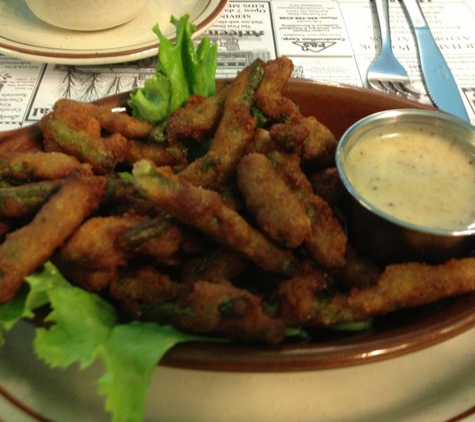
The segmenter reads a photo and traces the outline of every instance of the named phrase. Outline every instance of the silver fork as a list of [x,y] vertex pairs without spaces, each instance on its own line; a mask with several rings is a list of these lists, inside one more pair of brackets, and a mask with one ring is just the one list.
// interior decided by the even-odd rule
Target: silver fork
[[412,96],[419,97],[420,93],[411,83],[407,72],[395,56],[392,50],[389,19],[389,11],[388,0],[374,0],[380,27],[381,37],[381,50],[379,55],[370,66],[367,73],[367,82],[370,87],[377,90],[386,92],[399,94],[405,96]]

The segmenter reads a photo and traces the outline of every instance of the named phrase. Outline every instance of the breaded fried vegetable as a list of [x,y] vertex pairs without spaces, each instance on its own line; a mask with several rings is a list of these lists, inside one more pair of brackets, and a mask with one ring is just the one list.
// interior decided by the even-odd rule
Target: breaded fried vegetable
[[361,256],[348,244],[346,249],[345,260],[345,264],[341,267],[334,270],[332,274],[336,279],[337,283],[344,289],[347,289],[355,287],[359,288],[372,286],[376,284],[378,278],[381,274],[382,270],[367,258]]
[[153,125],[145,120],[132,117],[125,113],[119,112],[114,112],[109,109],[101,107],[98,107],[98,118],[102,129],[103,129],[110,133],[118,133],[129,139],[146,139],[153,127]]
[[189,290],[189,286],[173,282],[168,275],[160,273],[156,268],[149,266],[143,266],[139,268],[128,268],[120,272],[116,278],[112,280],[109,289],[110,296],[117,302],[122,313],[127,318],[134,319],[159,321],[164,319],[165,315],[158,316],[157,311],[158,307],[164,304],[175,302],[179,296]]
[[228,285],[199,281],[193,284],[179,284],[172,281],[166,276],[162,275],[149,266],[136,271],[130,271],[114,282],[111,288],[112,295],[117,299],[133,318],[156,321],[163,324],[171,324],[184,330],[196,333],[222,334],[229,338],[244,342],[263,341],[272,344],[279,344],[285,337],[286,329],[281,320],[270,318],[264,311],[261,299],[247,291]]
[[414,263],[396,264],[387,266],[377,281],[377,285],[364,289],[353,289],[348,296],[335,298],[332,303],[345,306],[352,310],[356,320],[371,316],[384,314],[405,307],[414,307],[434,302],[440,299],[475,290],[475,257],[457,259],[453,259],[443,264],[437,265],[431,265],[420,263]]
[[289,294],[285,289],[280,289],[281,299],[284,306],[281,315],[286,322],[293,324],[301,324],[313,326],[326,326],[349,322],[362,321],[375,316],[382,315],[404,308],[416,307],[434,302],[441,299],[469,292],[475,290],[475,258],[471,257],[457,260],[453,259],[444,264],[436,265],[431,265],[420,263],[410,263],[389,265],[377,280],[377,284],[364,288],[353,288],[348,295],[340,293],[315,295],[313,307],[307,305],[311,293],[306,293],[302,295]]
[[179,250],[182,245],[183,235],[181,228],[176,224],[171,226],[163,233],[159,236],[152,238],[140,245],[135,250],[136,252],[154,258],[156,262],[171,266],[177,265],[181,262],[174,256]]
[[311,257],[325,268],[337,268],[345,265],[345,254],[347,242],[347,238],[343,228],[339,221],[335,217],[331,209],[327,203],[317,195],[313,194],[302,199],[302,204],[306,209],[311,222],[311,230],[304,243],[306,249]]
[[310,232],[304,241],[304,245],[310,256],[317,262],[325,268],[337,268],[345,265],[345,255],[347,238],[343,228],[339,222],[335,217],[331,208],[324,200],[317,195],[313,193],[312,187],[306,176],[301,169],[299,156],[295,154],[285,154],[275,151],[269,154],[269,158],[280,175],[306,210],[308,217],[310,218],[311,226]]
[[245,153],[253,153],[251,152],[261,153],[267,155],[275,150],[276,150],[276,145],[270,134],[270,132],[266,129],[261,128],[257,128],[254,133],[253,137],[251,141],[246,148]]
[[341,202],[344,198],[346,194],[345,188],[338,174],[336,167],[329,167],[314,172],[309,175],[308,178],[312,186],[314,192],[327,202],[328,202],[331,207]]
[[146,142],[132,139],[127,142],[124,163],[131,164],[142,159],[146,159],[151,161],[158,166],[176,166],[174,165],[185,163],[186,161],[185,151],[178,146],[173,148],[153,142]]
[[191,96],[184,107],[179,108],[174,111],[167,117],[166,134],[165,136],[170,144],[176,143],[181,139],[191,139],[199,141],[212,136],[218,125],[223,113],[224,103],[230,89],[230,85],[225,85],[214,95],[210,97],[205,97],[197,95]]
[[312,186],[304,172],[302,170],[300,157],[295,153],[283,153],[273,149],[267,156],[269,160],[275,168],[280,176],[294,193],[296,193],[298,198],[304,198],[312,194],[313,192]]
[[51,114],[43,117],[39,124],[45,138],[51,140],[63,151],[76,157],[82,162],[89,163],[97,174],[104,174],[110,172],[114,167],[118,161],[117,152],[125,152],[127,140],[119,134],[113,134],[107,141],[107,145],[104,139],[92,135],[86,131],[72,128],[68,124]]
[[327,282],[323,274],[316,271],[301,272],[295,276],[281,282],[278,287],[278,291],[279,309],[278,314],[286,323],[289,326],[302,324],[313,315],[313,311],[315,306],[315,298],[318,292],[322,291],[327,286]]
[[153,127],[148,136],[148,140],[152,142],[165,145],[169,145],[167,137],[168,137],[167,132],[167,127],[168,123],[166,119]]
[[[105,287],[116,274],[118,267],[127,265],[131,253],[118,245],[117,239],[127,228],[142,221],[144,217],[132,216],[110,216],[108,217],[97,217],[91,218],[84,223],[79,228],[60,249],[54,261],[68,279],[88,290],[100,290]],[[88,277],[83,277],[83,272],[92,273],[98,271],[103,273],[101,280],[105,285],[97,284],[98,278],[92,278],[97,283],[93,285]],[[110,277],[104,277],[108,273]]]
[[13,131],[8,131],[0,133],[0,156],[6,153],[19,152],[34,152],[42,150],[41,135],[40,131],[37,125],[28,125],[21,132]]
[[182,229],[176,223],[167,217],[158,217],[151,219],[147,219],[126,229],[117,239],[118,244],[125,249],[130,251],[134,251],[154,257],[161,262],[167,262],[178,250],[183,239]]
[[212,141],[209,152],[186,167],[179,175],[180,180],[202,187],[215,187],[223,185],[233,172],[246,147],[252,138],[256,124],[256,118],[251,115],[251,107],[254,101],[254,94],[262,79],[264,71],[264,64],[261,60],[257,60],[241,71],[231,86],[225,101],[223,114]]
[[220,243],[245,255],[259,266],[269,271],[286,274],[292,274],[296,268],[296,263],[292,253],[281,249],[271,242],[261,233],[249,225],[238,213],[224,205],[218,193],[188,184],[181,184],[171,171],[166,172],[164,168],[158,169],[145,160],[134,164],[133,172],[135,183],[144,196],[162,208],[173,217],[182,222],[198,229]]
[[295,248],[301,245],[307,237],[310,231],[310,221],[305,210],[268,160],[263,154],[253,153],[243,156],[237,167],[237,180],[238,186],[245,200],[247,208],[254,217],[257,224],[270,238],[288,248]]
[[314,116],[306,117],[302,116],[297,105],[287,98],[282,95],[282,90],[290,77],[293,69],[293,62],[284,55],[266,63],[264,78],[256,94],[256,105],[271,121],[283,123],[290,123],[294,125],[302,125],[306,127],[309,133],[304,142],[299,145],[299,153],[303,161],[314,161],[319,164],[324,165],[329,165],[333,163],[337,142],[334,136],[329,129],[318,121]]
[[125,137],[130,138],[134,138],[145,139],[153,128],[152,124],[144,120],[132,117],[125,113],[112,111],[110,108],[100,106],[90,103],[86,103],[68,99],[60,99],[55,103],[54,110],[54,114],[60,119],[65,120],[74,127],[78,129],[87,129],[79,123],[79,119],[83,116],[88,116],[96,121],[96,128],[97,126],[110,133],[119,133]]
[[52,114],[58,119],[64,122],[65,124],[73,129],[82,130],[94,137],[99,137],[101,133],[101,128],[100,123],[97,117],[97,107],[90,103],[84,103],[68,99],[59,99],[54,105]]
[[287,98],[282,95],[282,90],[291,76],[294,67],[292,61],[284,56],[282,56],[267,62],[265,66],[265,73],[261,83],[256,93],[256,105],[261,112],[273,121],[280,122],[288,121],[296,113],[300,114],[297,107],[293,101]]
[[10,187],[0,188],[0,217],[12,218],[30,215],[36,212],[48,199],[52,194],[58,191],[64,180],[49,180],[22,185],[14,187]]
[[269,133],[273,141],[279,146],[287,150],[295,150],[309,137],[310,133],[309,126],[301,122],[288,122],[286,123],[277,123],[273,125],[269,128]]
[[153,217],[158,215],[162,215],[163,213],[156,205],[145,199],[143,197],[138,191],[136,187],[131,180],[112,175],[107,178],[108,181],[107,192],[106,196],[101,204],[103,211],[109,210],[108,214],[120,215],[126,213],[131,213]]
[[331,207],[324,200],[314,193],[310,182],[301,167],[301,159],[297,152],[287,152],[282,149],[276,148],[276,144],[267,130],[257,129],[252,142],[248,145],[247,152],[261,152],[267,156],[279,175],[290,189],[306,211],[311,223],[310,233],[306,238],[304,244],[311,257],[325,268],[337,268],[345,265],[345,254],[347,239],[342,226],[333,214]]
[[80,225],[87,216],[97,208],[106,191],[107,180],[101,176],[89,177],[72,176],[61,188],[39,211],[31,222],[14,232],[8,235],[6,240],[0,246],[0,303],[6,302],[13,298],[23,283],[24,277],[30,274],[38,267],[51,257],[54,252]]
[[73,172],[79,171],[88,174],[88,167],[83,165],[73,156],[56,152],[45,153],[47,152],[38,151],[39,152],[8,153],[0,155],[0,178],[8,178],[18,180],[27,180],[31,181],[38,180],[50,180],[66,178]]
[[154,238],[159,237],[168,231],[174,224],[169,217],[158,217],[156,218],[144,220],[127,228],[124,232],[122,232],[118,238],[119,244],[126,249],[131,250],[139,247],[146,242]]
[[280,344],[286,336],[286,328],[282,320],[271,318],[263,311],[263,306],[261,299],[247,291],[230,286],[202,281],[193,284],[193,290],[187,295],[180,297],[177,305],[171,314],[170,320],[175,326],[188,331],[203,333],[221,333],[232,339],[243,342],[251,342],[262,341],[269,344]]
[[95,120],[95,127],[100,126],[98,125],[97,116],[99,113],[100,107],[88,102],[82,102],[65,98],[60,98],[55,103],[53,109],[54,114],[59,118],[67,120],[69,124],[77,128],[81,128],[86,130],[86,127],[81,123],[86,115],[87,116]]
[[224,284],[228,285],[246,269],[249,264],[249,260],[241,254],[235,251],[225,248],[214,249],[203,255],[194,259],[188,260],[184,265],[181,275],[181,281],[185,283],[193,283],[200,280],[206,280],[210,282]]
[[129,262],[138,252],[153,256],[161,260],[168,258],[177,251],[181,240],[181,231],[174,225],[169,224],[165,227],[158,227],[159,220],[135,215],[123,215],[119,216],[95,217],[88,220],[76,231],[59,251],[53,261],[71,281],[91,291],[98,291],[103,289],[117,276],[119,269],[127,266]]
[[326,126],[321,123],[312,115],[301,120],[301,124],[305,125],[309,131],[309,135],[299,147],[299,154],[303,161],[310,161],[322,166],[327,166],[334,165],[334,159],[337,145],[337,141],[331,131]]

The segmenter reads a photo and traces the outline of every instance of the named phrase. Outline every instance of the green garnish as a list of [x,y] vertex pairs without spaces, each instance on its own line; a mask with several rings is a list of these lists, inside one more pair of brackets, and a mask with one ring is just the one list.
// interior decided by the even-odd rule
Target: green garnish
[[105,300],[96,294],[88,292],[68,283],[51,262],[46,262],[42,269],[27,277],[27,283],[22,290],[12,301],[0,305],[0,344],[4,342],[3,331],[11,329],[21,318],[33,318],[35,310],[48,304],[52,310],[44,320],[53,324],[49,328],[37,327],[34,348],[38,357],[54,368],[65,368],[77,361],[83,370],[98,358],[105,363],[105,372],[98,381],[98,392],[107,395],[106,409],[112,413],[114,422],[140,422],[144,420],[144,405],[152,374],[156,366],[165,353],[178,343],[198,341],[213,342],[222,342],[228,340],[188,334],[177,330],[170,326],[162,326],[155,323],[136,321],[120,325],[115,309]]
[[146,120],[153,124],[157,124],[164,120],[173,110],[184,105],[191,94],[197,94],[207,97],[216,94],[216,86],[215,82],[217,62],[217,43],[211,46],[209,37],[203,37],[196,50],[191,37],[196,30],[196,25],[189,22],[189,14],[185,15],[179,19],[172,17],[171,22],[176,28],[176,39],[174,43],[164,36],[157,25],[152,28],[159,38],[160,46],[158,55],[159,61],[154,75],[144,83],[144,87],[135,89],[131,94],[129,104],[132,109],[132,115]]

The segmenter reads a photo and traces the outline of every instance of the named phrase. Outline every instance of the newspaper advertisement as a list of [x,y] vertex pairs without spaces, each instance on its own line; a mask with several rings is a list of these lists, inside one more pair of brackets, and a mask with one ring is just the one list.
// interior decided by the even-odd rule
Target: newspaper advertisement
[[[203,36],[208,36],[218,47],[217,78],[232,78],[243,68],[257,58],[268,60],[284,55],[292,59],[295,67],[292,76],[325,82],[365,87],[367,68],[379,52],[381,39],[377,17],[372,0],[264,0],[248,1],[230,0],[219,19],[195,40],[197,44]],[[155,72],[157,57],[152,57],[138,61],[106,65],[63,65],[30,61],[0,55],[0,131],[15,129],[38,121],[51,110],[57,98],[69,98],[82,101],[90,101],[138,87]],[[475,47],[475,0],[420,0],[421,7],[435,39],[461,90],[469,115],[473,122],[475,115]],[[423,84],[415,41],[401,1],[390,0],[389,5],[393,52],[409,73],[412,82],[422,94],[413,99],[431,105]]]

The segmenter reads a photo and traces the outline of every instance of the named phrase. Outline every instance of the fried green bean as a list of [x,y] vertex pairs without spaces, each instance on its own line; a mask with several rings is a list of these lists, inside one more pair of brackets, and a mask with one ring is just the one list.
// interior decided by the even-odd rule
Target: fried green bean
[[348,244],[346,249],[345,258],[345,264],[341,267],[334,269],[331,273],[342,290],[349,289],[355,287],[359,288],[373,286],[376,284],[378,277],[382,274],[382,269],[368,259],[362,256]]
[[128,229],[150,219],[146,217],[126,214],[122,215],[90,218],[83,224],[79,228],[60,249],[56,255],[54,262],[69,280],[89,290],[98,291],[106,287],[117,274],[119,267],[126,267],[129,261],[135,254],[135,249],[123,247],[120,241],[121,235]]
[[231,249],[221,247],[217,249],[213,249],[198,257],[189,259],[184,265],[181,275],[180,280],[186,283],[193,283],[200,280],[204,280],[215,283],[230,285],[249,265],[249,260],[241,254]]
[[346,194],[346,190],[340,178],[336,167],[328,167],[326,168],[320,169],[308,175],[308,179],[312,186],[314,192],[321,197],[332,206],[339,204],[341,204],[344,199]]
[[170,314],[170,321],[180,328],[205,333],[222,333],[232,339],[243,342],[250,342],[263,341],[269,344],[280,344],[286,336],[286,328],[282,320],[269,317],[264,311],[261,299],[248,291],[231,286],[203,281],[197,281],[193,286],[193,290],[188,294],[181,297],[177,305]]
[[122,112],[116,112],[104,107],[98,107],[98,112],[97,116],[99,120],[102,129],[113,134],[118,133],[129,139],[146,139],[153,127],[153,125],[145,120],[136,118]]
[[2,154],[0,157],[0,178],[7,178],[17,180],[27,180],[31,181],[40,180],[52,180],[65,178],[75,171],[87,173],[88,168],[84,166],[74,157],[66,154],[55,152],[45,152],[40,151],[36,152],[21,152]]
[[254,133],[253,137],[251,141],[246,148],[245,153],[251,153],[255,152],[267,155],[276,150],[277,146],[267,129],[257,128]]
[[174,110],[167,118],[166,132],[165,136],[170,144],[175,144],[181,139],[192,139],[196,141],[200,141],[213,135],[218,125],[223,113],[223,109],[225,101],[230,89],[230,85],[225,85],[214,95],[210,97],[205,97],[194,95],[189,98],[185,106]]
[[290,151],[295,150],[309,137],[310,133],[309,126],[300,122],[288,122],[284,123],[277,123],[273,125],[269,129],[269,133],[273,141],[279,146],[285,149]]
[[261,82],[264,72],[264,63],[260,60],[256,60],[253,64],[240,72],[231,86],[225,101],[223,115],[219,123],[207,154],[188,165],[179,175],[180,180],[202,187],[218,187],[224,184],[233,172],[246,147],[252,138],[256,125],[256,118],[251,115],[251,107],[254,101],[255,92]]
[[111,285],[111,292],[114,297],[129,314],[131,318],[156,321],[162,324],[170,324],[181,329],[197,333],[210,334],[222,334],[229,338],[244,342],[264,341],[270,344],[278,344],[285,338],[286,332],[285,326],[281,320],[272,318],[265,313],[261,299],[247,291],[228,285],[213,283],[203,280],[190,284],[175,283],[165,275],[161,274],[151,267],[145,267],[135,271],[126,272]]
[[[54,115],[50,114],[43,117],[40,123],[40,127],[45,137],[53,141],[63,151],[76,157],[79,161],[89,163],[97,174],[104,174],[110,172],[118,162],[117,153],[121,146],[124,153],[127,140],[120,135],[112,135],[107,141],[109,145],[106,146],[105,141],[100,138],[80,129],[74,129],[65,122],[57,118]],[[114,141],[122,144],[115,148]]]
[[164,213],[156,205],[147,200],[140,194],[132,180],[112,175],[106,178],[108,179],[107,193],[101,205],[102,210],[106,214],[120,215],[126,213],[134,213],[138,215],[142,215],[152,217],[160,216]]
[[337,268],[345,265],[345,254],[347,243],[347,238],[343,228],[339,221],[337,220],[327,202],[317,195],[313,194],[302,199],[302,204],[306,209],[311,222],[311,228],[309,236],[305,239],[304,244],[307,251],[313,259],[325,268]]
[[278,303],[278,316],[284,320],[288,326],[299,325],[310,319],[314,316],[314,311],[316,300],[318,293],[323,291],[327,286],[327,281],[323,273],[313,270],[302,271],[298,274],[285,280],[280,283],[277,289]]
[[429,304],[441,299],[469,292],[475,290],[475,258],[471,257],[460,259],[452,259],[444,264],[434,265],[413,262],[401,264],[389,265],[378,278],[376,284],[366,287],[351,289],[350,294],[324,292],[320,294],[314,294],[313,306],[309,306],[308,302],[312,295],[310,291],[280,289],[280,300],[283,306],[280,314],[285,321],[290,324],[301,324],[313,326],[327,326],[344,323],[367,320],[372,317],[384,315],[399,309],[419,306]]
[[261,112],[272,121],[277,122],[285,122],[290,120],[295,114],[299,114],[297,105],[291,100],[282,95],[282,90],[292,74],[293,68],[293,64],[291,60],[283,56],[267,62],[265,68],[265,73],[261,83],[256,93],[256,105]]
[[180,163],[186,162],[185,150],[179,147],[180,146],[171,147],[153,142],[144,142],[139,140],[131,139],[127,143],[124,162],[128,164],[132,164],[136,161],[143,159],[148,159],[158,166],[174,166]]
[[298,150],[301,157],[302,161],[315,163],[321,166],[329,166],[334,165],[335,160],[334,160],[337,142],[332,132],[324,125],[313,116],[308,116],[299,121],[309,129],[309,135],[299,146]]
[[22,285],[24,277],[30,274],[51,257],[54,252],[80,225],[85,218],[97,208],[106,191],[107,180],[101,176],[87,177],[73,176],[65,182],[61,188],[38,212],[30,223],[9,234],[5,241],[0,246],[0,303],[6,302],[13,298]]
[[270,61],[266,63],[265,72],[264,77],[256,94],[256,102],[257,106],[271,121],[279,123],[285,123],[295,125],[302,125],[309,133],[305,140],[298,145],[298,151],[303,161],[311,161],[321,165],[331,165],[334,161],[334,155],[337,143],[333,133],[313,116],[305,117],[301,114],[297,106],[294,102],[282,95],[282,91],[292,72],[293,68],[293,64],[291,60],[283,56]]
[[170,218],[164,217],[158,217],[153,219],[148,219],[142,222],[129,227],[119,236],[118,241],[125,249],[133,249],[138,247],[149,240],[160,236],[172,227],[173,223]]
[[245,255],[257,265],[269,271],[286,274],[291,274],[296,270],[297,262],[290,251],[281,249],[271,242],[260,232],[251,226],[236,212],[225,205],[217,192],[200,188],[189,184],[181,184],[170,170],[167,175],[164,168],[157,169],[151,162],[141,161],[134,165],[133,172],[135,183],[144,196],[162,208],[173,217],[182,222],[198,229],[220,243]]
[[12,218],[30,215],[38,211],[41,207],[49,198],[53,194],[59,190],[64,180],[48,180],[12,187],[8,187],[0,188],[0,217]]
[[336,304],[349,307],[354,314],[356,320],[370,316],[381,315],[405,307],[412,307],[419,306],[433,302],[443,298],[466,293],[475,289],[475,258],[470,257],[461,259],[453,259],[443,264],[431,265],[416,262],[401,264],[388,265],[377,281],[376,285],[363,289],[353,289],[347,297],[336,297],[332,302]]
[[303,172],[300,165],[300,157],[296,154],[286,154],[275,151],[269,154],[269,158],[280,175],[306,210],[311,223],[310,233],[306,238],[304,242],[304,246],[311,257],[317,262],[325,268],[336,268],[345,265],[345,254],[347,242],[347,237],[341,224],[335,217],[329,204],[313,192],[312,186]]
[[301,245],[307,237],[310,231],[310,221],[305,209],[279,175],[265,155],[256,153],[251,153],[242,157],[237,167],[237,183],[246,203],[246,207],[255,219],[258,227],[272,239],[287,248],[295,248]]
[[[61,119],[65,119],[71,123],[71,119],[76,119],[82,116],[88,116],[96,120],[100,128],[110,133],[119,133],[125,137],[134,139],[136,138],[143,139],[147,138],[154,125],[142,119],[135,118],[125,113],[111,110],[110,108],[100,106],[90,103],[86,103],[68,99],[60,99],[55,103],[54,112],[57,117]],[[73,127],[80,128],[79,127],[73,124]]]
[[182,229],[176,222],[167,217],[160,216],[155,218],[148,219],[131,226],[118,236],[117,243],[126,250],[138,252],[142,254],[155,257],[159,261],[168,263],[171,258],[178,250],[183,239]]

